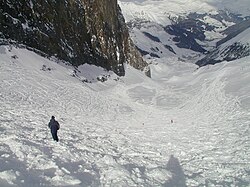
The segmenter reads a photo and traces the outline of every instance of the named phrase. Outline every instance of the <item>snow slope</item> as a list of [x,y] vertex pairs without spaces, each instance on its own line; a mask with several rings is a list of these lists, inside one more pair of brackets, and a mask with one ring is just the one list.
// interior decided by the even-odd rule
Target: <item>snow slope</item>
[[[229,63],[223,63],[198,69],[195,65],[176,61],[172,59],[159,59],[151,62],[152,79],[148,78],[138,71],[130,67],[126,67],[126,76],[118,79],[116,75],[93,66],[84,66],[80,68],[80,72],[75,73],[71,67],[41,57],[36,54],[25,49],[11,48],[7,46],[0,46],[0,175],[0,186],[110,186],[250,186],[250,134],[249,130],[250,112],[249,81],[250,61],[249,57]],[[61,126],[59,133],[59,142],[53,142],[47,125],[51,115],[55,115]],[[109,77],[107,82],[96,81],[96,77],[104,74]],[[81,82],[86,79],[93,83]]]

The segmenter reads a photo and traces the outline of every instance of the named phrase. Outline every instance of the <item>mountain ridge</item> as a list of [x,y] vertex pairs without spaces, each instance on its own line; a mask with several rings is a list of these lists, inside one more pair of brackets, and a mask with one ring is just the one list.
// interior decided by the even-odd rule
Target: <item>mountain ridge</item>
[[[170,1],[159,0],[155,1],[145,0],[138,1],[135,3],[128,0],[120,0],[120,5],[130,30],[131,35],[135,43],[145,57],[148,58],[175,57],[182,61],[194,63],[206,57],[206,55],[211,53],[216,50],[216,46],[234,37],[243,31],[248,28],[250,15],[248,11],[250,5],[249,1],[241,0],[239,6],[235,6],[234,2],[219,1],[215,2],[211,0],[204,0],[196,1],[188,0],[184,4],[174,0]],[[160,39],[157,43],[152,37]],[[148,33],[148,34],[143,37],[143,33]],[[238,58],[242,57],[239,53]]]
[[236,32],[238,33],[233,37],[229,37],[223,40],[220,45],[217,46],[214,50],[209,53],[203,58],[197,61],[196,64],[200,66],[204,66],[210,64],[214,64],[219,63],[225,61],[231,61],[242,58],[248,56],[250,56],[250,25],[247,29],[243,30],[239,27],[241,31]]

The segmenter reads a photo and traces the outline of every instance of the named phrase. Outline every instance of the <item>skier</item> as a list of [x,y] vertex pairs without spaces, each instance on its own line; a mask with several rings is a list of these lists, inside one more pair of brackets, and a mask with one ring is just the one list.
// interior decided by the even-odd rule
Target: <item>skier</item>
[[48,126],[51,130],[51,133],[54,140],[58,142],[59,140],[57,134],[58,129],[59,131],[60,126],[58,122],[56,121],[54,116],[52,116],[50,121],[48,125]]

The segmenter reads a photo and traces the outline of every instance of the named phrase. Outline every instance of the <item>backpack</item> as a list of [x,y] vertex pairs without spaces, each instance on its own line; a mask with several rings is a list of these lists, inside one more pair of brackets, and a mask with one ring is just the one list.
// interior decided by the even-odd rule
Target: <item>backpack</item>
[[57,130],[61,129],[60,128],[60,126],[58,122],[56,120]]

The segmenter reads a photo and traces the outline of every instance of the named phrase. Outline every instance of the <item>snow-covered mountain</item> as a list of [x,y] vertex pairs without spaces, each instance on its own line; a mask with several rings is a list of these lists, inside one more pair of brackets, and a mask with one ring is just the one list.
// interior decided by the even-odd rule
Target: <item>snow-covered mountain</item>
[[218,15],[220,10],[227,10],[237,15],[242,15],[243,17],[250,16],[249,0],[236,0],[238,1],[232,0],[187,0],[183,1],[173,0],[119,0],[119,4],[121,5],[124,15],[127,21],[128,22],[136,18],[146,19],[146,20],[158,23],[164,25],[169,25],[170,21],[168,16],[173,17],[177,17],[181,15],[187,16],[186,15],[191,12],[200,14],[209,13],[212,15]]
[[241,58],[246,56],[250,56],[250,27],[244,31],[231,39],[220,45],[213,51],[209,53],[206,57],[196,62],[197,65],[202,66],[209,64],[213,64],[218,63],[224,61],[230,61]]
[[237,24],[243,23],[250,18],[249,6],[250,8],[250,2],[245,0],[235,1],[228,1],[198,0],[200,1],[189,0],[180,2],[175,0],[168,1],[164,0],[158,0],[154,1],[150,0],[133,1],[121,0],[119,2],[128,25],[130,29],[130,33],[136,45],[144,55],[161,58],[162,57],[175,57],[180,59],[178,60],[195,62],[203,57],[209,52],[215,49],[217,42],[234,34],[235,34],[234,29],[228,29]]
[[[102,186],[160,186],[164,187],[219,186],[235,186],[246,187],[250,185],[250,159],[249,115],[250,111],[249,82],[250,57],[246,57],[230,63],[223,63],[210,67],[205,67],[197,69],[196,65],[168,59],[155,59],[151,66],[152,72],[152,79],[148,78],[141,72],[126,65],[126,76],[120,78],[113,73],[91,65],[80,66],[78,72],[74,68],[58,61],[46,59],[26,49],[19,49],[12,46],[0,46],[0,169],[0,187],[67,186],[89,186],[93,187]],[[53,142],[48,125],[49,119],[53,114],[61,125],[59,132],[59,142]]]
[[228,28],[228,29],[223,32],[225,32],[229,33],[226,38],[223,39],[217,42],[217,47],[202,59],[196,62],[197,65],[202,66],[209,64],[213,64],[218,63],[224,61],[230,61],[244,57],[250,55],[250,19],[245,21]]

